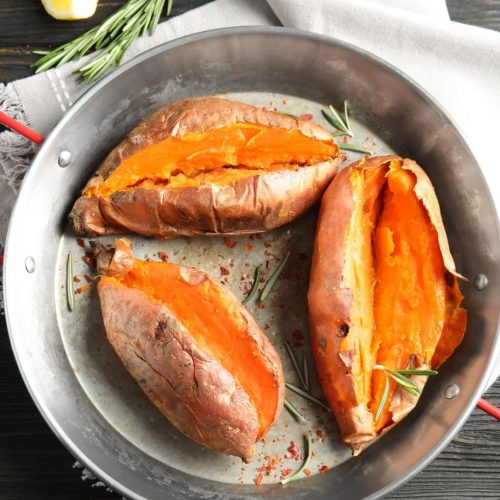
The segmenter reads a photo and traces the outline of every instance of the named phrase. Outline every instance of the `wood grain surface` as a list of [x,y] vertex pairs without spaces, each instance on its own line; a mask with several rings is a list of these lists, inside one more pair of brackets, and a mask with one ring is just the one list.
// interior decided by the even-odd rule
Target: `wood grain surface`
[[[82,473],[82,469],[74,466],[75,460],[53,434],[36,409],[21,378],[9,343],[4,317],[0,316],[0,499],[102,499],[122,498]],[[403,486],[384,498],[390,499],[449,499],[500,498],[500,422],[476,409],[455,439],[433,463]],[[63,23],[54,21],[42,10],[39,0],[0,0],[0,83],[32,75],[33,71],[29,65],[37,58],[30,52],[35,49],[48,49],[73,38],[95,24],[124,2],[101,0],[96,14],[91,20]],[[450,16],[454,20],[500,31],[500,0],[448,0]],[[204,4],[208,0],[176,0],[174,4],[173,16]],[[484,396],[499,407],[500,404],[500,381]]]

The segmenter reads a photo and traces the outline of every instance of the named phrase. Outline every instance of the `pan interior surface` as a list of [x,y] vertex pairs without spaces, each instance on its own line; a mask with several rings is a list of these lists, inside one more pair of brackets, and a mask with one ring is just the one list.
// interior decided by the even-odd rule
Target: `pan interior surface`
[[[9,330],[17,360],[32,396],[54,431],[78,458],[114,488],[131,497],[203,498],[217,493],[228,498],[255,497],[265,492],[282,498],[329,497],[334,490],[340,498],[357,498],[380,494],[414,474],[446,444],[466,418],[486,382],[487,370],[497,350],[500,244],[495,210],[477,164],[454,126],[435,104],[401,75],[366,54],[328,39],[281,29],[242,28],[192,36],[160,47],[124,66],[78,101],[46,141],[24,182],[9,230],[5,268],[6,302]],[[103,158],[138,121],[163,105],[188,96],[217,94],[295,114],[311,113],[321,122],[320,108],[348,97],[354,112],[355,141],[381,154],[393,152],[413,158],[426,170],[436,189],[459,272],[472,279],[480,272],[489,276],[489,287],[479,292],[468,282],[462,286],[470,319],[465,341],[426,389],[416,410],[403,422],[358,457],[350,460],[348,450],[341,444],[331,415],[292,394],[286,394],[308,419],[308,424],[298,424],[285,411],[250,465],[203,449],[177,433],[150,403],[123,368],[106,341],[94,285],[84,277],[91,274],[82,259],[84,251],[65,222],[77,194]],[[316,214],[314,210],[294,223],[258,237],[202,238],[156,241],[132,237],[136,257],[157,259],[162,251],[170,261],[199,267],[226,283],[239,298],[245,295],[256,265],[263,263],[271,271],[288,249],[292,254],[284,274],[262,310],[252,303],[248,307],[281,355],[287,381],[299,384],[282,345],[286,339],[296,347],[299,359],[308,354],[311,373],[315,370],[308,348],[308,331],[305,301]],[[297,469],[302,461],[285,457],[292,440],[302,450],[302,434],[309,429],[315,438],[312,476],[284,488],[278,484],[284,469]],[[70,250],[74,260],[74,273],[79,279],[75,311],[68,312],[65,299],[66,259]],[[460,386],[460,395],[449,401],[443,394],[452,382]],[[68,168],[58,167],[57,159],[62,150],[73,154]],[[26,258],[35,260],[35,272],[26,272]],[[314,374],[313,393],[322,396]],[[283,461],[267,468],[275,456]],[[261,473],[262,486],[253,485]],[[321,466],[327,466],[328,473],[319,474]]]

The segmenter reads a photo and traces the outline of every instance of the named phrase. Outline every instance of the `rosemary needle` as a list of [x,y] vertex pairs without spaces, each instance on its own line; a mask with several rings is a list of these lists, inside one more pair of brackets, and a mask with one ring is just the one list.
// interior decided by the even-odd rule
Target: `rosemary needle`
[[275,270],[270,277],[263,288],[260,295],[260,301],[263,302],[267,297],[271,291],[275,283],[278,279],[290,256],[290,252],[287,252],[284,258],[280,264]]
[[254,279],[251,291],[249,293],[246,298],[242,301],[243,306],[244,305],[250,301],[256,293],[259,286],[261,273],[261,265],[258,265],[255,270],[254,275]]
[[66,269],[66,287],[67,305],[69,310],[72,311],[74,308],[74,299],[73,276],[73,269],[72,256],[70,251],[68,254]]
[[312,444],[311,440],[310,433],[306,433],[304,437],[306,443],[305,454],[305,459],[303,463],[299,469],[295,473],[284,479],[281,482],[282,485],[285,485],[297,479],[300,474],[304,471],[311,458],[312,454]]
[[373,152],[359,146],[349,143],[345,143],[340,142],[338,145],[339,149],[347,151],[355,152],[363,154],[371,155]]
[[284,401],[284,406],[295,419],[300,422],[307,423],[307,421],[300,413],[297,409],[291,402],[286,399]]
[[375,414],[374,420],[376,423],[379,419],[388,397],[390,387],[389,378],[386,372],[386,381],[384,390]]
[[293,350],[287,341],[286,342],[285,340],[284,345],[291,361],[294,368],[301,384],[305,390],[308,390],[306,382],[304,377],[301,371],[297,360]]
[[307,392],[292,384],[286,382],[285,385],[287,388],[306,399],[320,406],[328,411],[331,411],[329,407],[321,401],[313,396]]

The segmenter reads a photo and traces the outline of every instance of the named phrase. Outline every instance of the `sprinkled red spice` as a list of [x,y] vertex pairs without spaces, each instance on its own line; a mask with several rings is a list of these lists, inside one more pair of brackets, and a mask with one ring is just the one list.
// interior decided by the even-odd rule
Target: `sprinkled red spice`
[[304,120],[311,120],[313,119],[313,115],[310,113],[306,113],[301,115],[298,117]]
[[74,282],[76,283],[80,283],[81,280],[80,279],[78,276],[74,276],[73,279]]
[[318,466],[318,472],[319,470],[320,474],[322,474],[326,473],[329,469],[330,468],[326,465],[320,465],[322,466]]
[[266,241],[264,243],[264,247],[268,248],[272,246],[272,244],[270,242]]
[[292,469],[290,468],[285,468],[287,469],[283,469],[281,472],[280,480],[283,480],[292,473]]
[[325,438],[324,437],[324,433],[321,429],[317,429],[316,432],[317,436],[321,439]]
[[257,307],[260,309],[265,309],[265,304],[263,302],[259,302]]
[[95,269],[95,261],[93,255],[90,253],[86,253],[82,258],[83,262],[88,266],[93,269],[94,267]]
[[263,480],[263,476],[262,474],[258,474],[254,479],[254,483],[257,485],[259,485],[261,484]]
[[290,454],[290,458],[292,458],[296,460],[298,460],[300,459],[300,455],[298,451],[298,449],[294,441],[290,441],[290,445],[287,449],[287,450]]
[[84,246],[85,248],[85,243],[83,239],[82,238],[78,238],[77,237],[76,242],[78,245],[79,246],[83,248]]
[[342,142],[344,143],[348,143],[349,141],[349,137],[345,135],[342,138]]
[[164,262],[168,261],[168,256],[165,252],[161,251],[159,252],[158,253],[158,257]]
[[222,266],[220,266],[220,271],[221,275],[225,276],[230,274],[230,272],[226,267]]
[[307,468],[305,469],[303,470],[305,471],[303,471],[306,476],[310,476],[311,474],[311,470]]
[[224,243],[227,247],[232,249],[233,248],[237,245],[237,242],[229,239],[227,238],[225,238],[224,241]]
[[234,267],[234,259],[230,259],[229,263],[229,267]]
[[247,252],[251,252],[253,249],[253,245],[249,243],[248,242],[245,246],[245,251]]
[[92,282],[92,278],[87,274],[84,274],[83,276],[85,280],[89,283]]

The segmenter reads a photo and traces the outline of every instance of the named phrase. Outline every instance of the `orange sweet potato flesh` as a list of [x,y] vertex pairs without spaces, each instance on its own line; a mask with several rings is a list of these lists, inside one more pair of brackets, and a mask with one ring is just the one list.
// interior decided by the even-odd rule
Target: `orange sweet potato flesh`
[[[314,253],[309,294],[309,305],[314,352],[322,385],[336,416],[345,441],[351,445],[355,453],[384,430],[400,420],[414,407],[418,398],[403,392],[392,380],[389,395],[378,421],[374,420],[385,386],[386,376],[376,365],[394,369],[417,368],[438,368],[452,353],[462,340],[466,325],[466,311],[460,307],[462,297],[435,195],[427,175],[414,162],[397,157],[374,157],[354,164],[339,174],[325,194],[319,220]],[[334,225],[337,238],[333,244],[329,227]],[[425,377],[414,376],[419,386],[425,384]],[[338,219],[333,223],[336,209]]]
[[296,130],[289,130],[257,124],[236,123],[223,127],[202,132],[194,132],[181,136],[170,136],[159,142],[147,146],[126,158],[100,186],[91,186],[83,191],[83,196],[107,196],[115,192],[137,187],[153,188],[159,184],[172,187],[191,187],[206,182],[223,185],[229,185],[237,179],[260,174],[268,171],[292,169],[299,165],[310,165],[328,160],[337,155],[338,151],[337,147],[332,141],[324,141],[309,137]]
[[127,287],[144,291],[152,300],[166,304],[175,316],[187,329],[202,350],[221,363],[238,381],[248,394],[258,412],[260,424],[260,436],[267,430],[274,420],[279,402],[279,395],[274,374],[270,371],[265,358],[254,351],[252,338],[247,335],[247,323],[239,313],[239,308],[235,307],[231,297],[212,281],[204,281],[196,286],[183,279],[178,265],[166,262],[151,262],[135,260],[134,267],[119,281]]

